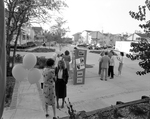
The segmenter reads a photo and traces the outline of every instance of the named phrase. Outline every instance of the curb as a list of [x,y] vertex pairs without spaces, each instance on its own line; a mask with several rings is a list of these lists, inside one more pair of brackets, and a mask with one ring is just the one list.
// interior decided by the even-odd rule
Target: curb
[[16,109],[17,105],[18,94],[18,90],[19,86],[20,85],[18,81],[16,80],[14,89],[13,90],[13,94],[11,103],[9,108],[7,109],[9,110]]

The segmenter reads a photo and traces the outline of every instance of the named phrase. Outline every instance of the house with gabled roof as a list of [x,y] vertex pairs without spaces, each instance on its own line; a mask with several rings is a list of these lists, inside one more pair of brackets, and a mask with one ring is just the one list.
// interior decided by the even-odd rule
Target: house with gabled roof
[[73,42],[77,43],[81,38],[81,32],[78,32],[72,35],[73,37]]
[[91,38],[91,32],[93,31],[89,30],[85,30],[81,32],[81,39],[82,43],[90,44],[92,39]]
[[150,42],[150,34],[144,33],[134,33],[130,35],[127,39],[127,41],[133,41],[146,40]]
[[41,27],[32,27],[32,28],[35,33],[35,40],[37,40],[43,42],[44,42],[44,38],[45,38],[43,34],[43,28]]

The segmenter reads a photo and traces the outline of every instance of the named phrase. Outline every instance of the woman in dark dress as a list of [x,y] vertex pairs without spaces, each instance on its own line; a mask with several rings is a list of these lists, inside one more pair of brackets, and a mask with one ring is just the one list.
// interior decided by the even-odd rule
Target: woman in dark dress
[[67,95],[67,88],[66,84],[68,83],[68,77],[69,77],[67,68],[65,66],[65,62],[63,60],[59,60],[58,63],[58,65],[55,70],[56,81],[55,85],[56,93],[57,104],[57,108],[59,108],[59,101],[60,97],[62,100],[62,104],[61,108],[64,108],[64,104],[65,98]]

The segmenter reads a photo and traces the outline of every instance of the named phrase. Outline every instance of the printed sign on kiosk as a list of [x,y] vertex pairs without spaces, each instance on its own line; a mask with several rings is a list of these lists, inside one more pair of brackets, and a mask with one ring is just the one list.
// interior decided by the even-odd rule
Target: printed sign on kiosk
[[84,84],[85,82],[85,76],[86,62],[87,51],[85,50],[79,49],[75,49],[73,53],[73,58],[72,56],[73,62],[73,84],[75,85],[80,84]]

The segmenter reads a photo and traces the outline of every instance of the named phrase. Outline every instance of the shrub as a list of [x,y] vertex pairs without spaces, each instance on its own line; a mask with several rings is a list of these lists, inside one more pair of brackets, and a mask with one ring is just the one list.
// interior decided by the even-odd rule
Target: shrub
[[[15,57],[15,63],[22,63],[23,59],[23,57],[19,54],[18,53]],[[9,62],[12,62],[13,58],[14,57],[10,56]]]
[[37,62],[36,66],[40,69],[43,69],[45,67],[47,59],[43,56],[39,57],[37,57]]
[[34,49],[28,52],[55,52],[55,49],[45,48],[37,48],[35,49]]
[[9,107],[11,103],[13,92],[13,91],[15,84],[15,78],[11,77],[7,77],[6,84],[6,88],[5,99],[5,103],[4,107]]
[[23,57],[19,54],[17,54],[15,60],[16,63],[22,63],[23,61]]
[[67,119],[65,118],[72,119],[149,119],[150,115],[150,107],[149,98],[146,99],[143,99],[129,102],[117,105],[111,106],[97,110],[93,111],[89,113],[88,113],[84,111],[76,112],[78,111],[74,110],[73,106],[69,100],[68,98],[68,105],[67,102],[65,102],[67,106],[68,110],[68,117],[62,118],[63,119]]
[[[15,57],[15,63],[22,63],[23,61],[23,57],[19,54],[18,53]],[[10,68],[7,67],[7,73],[6,72],[7,76],[12,76],[12,67],[8,67]],[[13,57],[11,56],[8,58],[7,56],[7,66],[9,61],[10,62],[12,63]]]

